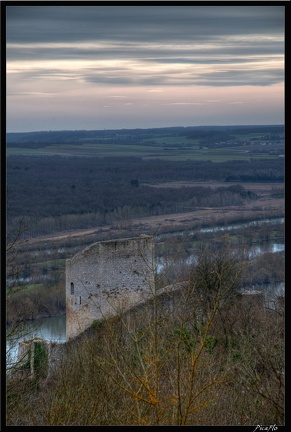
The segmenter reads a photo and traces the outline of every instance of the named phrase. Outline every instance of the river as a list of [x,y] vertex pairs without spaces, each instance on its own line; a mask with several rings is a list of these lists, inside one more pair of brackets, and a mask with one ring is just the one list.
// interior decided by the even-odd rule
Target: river
[[[283,252],[285,249],[285,245],[282,243],[271,243],[270,242],[263,244],[258,244],[251,246],[248,250],[248,254],[249,260],[259,255],[266,253],[272,253]],[[171,263],[162,256],[156,258],[156,271],[158,275],[166,268],[172,265]],[[191,254],[187,258],[183,257],[179,260],[176,259],[172,261],[176,266],[180,266],[182,262],[188,265],[194,264],[196,259],[195,255]]]
[[260,226],[267,224],[282,224],[286,221],[284,217],[280,217],[278,218],[269,218],[254,220],[246,222],[241,222],[230,224],[200,228],[194,230],[170,232],[170,233],[161,234],[157,236],[157,240],[162,240],[168,238],[182,236],[185,234],[189,235],[193,235],[196,233],[207,233],[223,231],[231,231],[244,228]]
[[[39,337],[48,340],[56,341],[62,343],[66,341],[66,317],[63,315],[38,320],[34,320],[25,324],[25,329],[21,334],[17,336],[16,340],[7,343],[7,351],[9,351],[13,363],[16,358],[18,341]],[[250,258],[268,252],[274,253],[284,251],[286,246],[282,243],[265,243],[263,244],[255,245],[250,248],[248,253]],[[256,287],[250,287],[250,289],[257,289],[262,290],[265,294],[265,301],[268,306],[271,307],[274,300],[274,296],[284,294],[285,283],[276,284]],[[220,230],[229,230],[266,223],[283,223],[285,218],[278,218],[276,219],[267,219],[240,224],[234,224],[230,226],[208,228],[203,230],[205,233],[205,230],[214,232]],[[165,267],[167,265],[163,257],[156,257],[156,270],[159,274]],[[195,255],[191,255],[184,259],[188,265],[195,262]],[[6,363],[10,363],[8,359]]]

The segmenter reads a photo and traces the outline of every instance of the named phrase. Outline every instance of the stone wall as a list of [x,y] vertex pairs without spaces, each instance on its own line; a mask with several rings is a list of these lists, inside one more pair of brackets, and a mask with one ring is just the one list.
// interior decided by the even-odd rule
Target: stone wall
[[40,378],[45,381],[57,367],[58,364],[62,355],[62,344],[36,337],[32,339],[20,341],[18,344],[18,351],[17,362],[14,371],[18,377],[25,378]]
[[66,336],[68,340],[78,335],[91,325],[93,321],[114,315],[121,310],[126,310],[149,297],[153,293],[154,287],[155,264],[154,259],[154,239],[150,236],[142,236],[140,237],[98,242],[84,249],[66,262]]

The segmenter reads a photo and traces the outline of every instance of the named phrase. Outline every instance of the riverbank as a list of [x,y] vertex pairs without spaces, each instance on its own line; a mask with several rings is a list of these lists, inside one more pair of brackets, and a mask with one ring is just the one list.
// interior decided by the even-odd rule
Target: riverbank
[[198,208],[193,211],[187,211],[179,213],[164,214],[153,216],[142,217],[122,220],[110,225],[97,226],[87,229],[59,232],[52,235],[39,236],[27,239],[27,245],[36,245],[41,247],[42,243],[53,242],[60,242],[68,240],[78,241],[83,238],[89,239],[98,236],[108,236],[112,235],[116,238],[118,236],[124,237],[128,233],[157,235],[163,231],[186,229],[198,227],[240,222],[268,218],[285,217],[285,198],[274,198],[266,194],[271,191],[269,187],[260,198],[256,200],[248,200],[243,205],[237,206],[213,207],[204,207]]

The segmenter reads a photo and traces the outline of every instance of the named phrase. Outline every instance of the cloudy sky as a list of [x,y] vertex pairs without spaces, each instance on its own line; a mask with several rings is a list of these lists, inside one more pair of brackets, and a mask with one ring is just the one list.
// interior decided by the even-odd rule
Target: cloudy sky
[[7,6],[7,39],[6,43],[7,75],[7,132],[21,132],[43,130],[111,129],[180,126],[257,124],[284,124],[284,6],[194,6],[114,6],[41,6],[39,2],[36,6]]

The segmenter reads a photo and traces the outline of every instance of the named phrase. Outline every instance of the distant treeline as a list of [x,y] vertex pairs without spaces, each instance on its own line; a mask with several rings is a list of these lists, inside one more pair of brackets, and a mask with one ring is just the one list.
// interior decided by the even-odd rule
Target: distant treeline
[[[280,158],[271,160],[267,159],[218,163],[203,161],[166,161],[157,159],[149,161],[134,157],[112,158],[68,158],[56,156],[43,157],[9,156],[7,160],[7,215],[9,223],[8,230],[12,222],[24,216],[37,221],[43,220],[41,232],[87,227],[96,224],[104,224],[123,219],[135,217],[179,212],[186,208],[193,211],[196,207],[207,206],[216,207],[230,205],[239,205],[244,199],[256,199],[256,196],[241,185],[234,186],[228,185],[228,181],[284,182],[284,161]],[[205,180],[225,181],[225,188],[213,188],[200,186],[163,188],[158,186],[159,182],[182,181],[196,182]]]
[[132,129],[110,130],[91,130],[45,131],[21,133],[7,133],[7,147],[16,147],[39,148],[55,144],[81,144],[87,141],[94,143],[103,143],[112,141],[122,143],[126,141],[125,143],[144,144],[143,140],[152,140],[153,143],[156,138],[166,137],[183,136],[187,139],[199,139],[201,144],[206,144],[218,141],[227,141],[236,139],[234,134],[244,136],[247,134],[260,134],[264,137],[268,136],[268,139],[283,139],[284,135],[284,125],[272,125],[270,126],[224,126],[178,127],[161,128],[147,129]]

